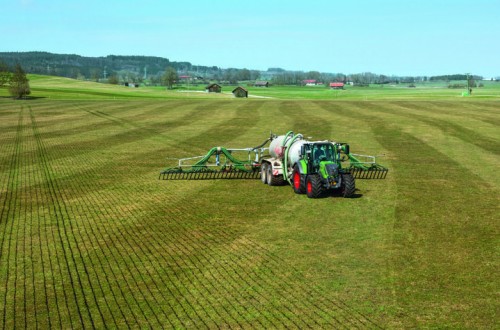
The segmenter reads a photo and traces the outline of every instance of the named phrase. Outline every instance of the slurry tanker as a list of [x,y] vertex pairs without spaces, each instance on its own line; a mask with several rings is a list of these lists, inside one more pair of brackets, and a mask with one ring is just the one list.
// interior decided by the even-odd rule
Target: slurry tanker
[[[272,135],[263,143],[257,147],[232,149],[221,147],[213,147],[205,156],[200,156],[178,159],[178,166],[164,169],[160,174],[160,179],[169,180],[241,179],[256,179],[260,178],[262,182],[271,186],[290,184],[296,194],[305,194],[310,198],[318,198],[331,191],[346,198],[354,196],[356,188],[355,179],[385,179],[389,169],[375,162],[375,156],[362,155],[350,153],[349,147],[347,143],[326,140],[320,141],[309,141],[302,135],[290,131],[284,135]],[[242,153],[247,155],[244,160],[235,156]]]

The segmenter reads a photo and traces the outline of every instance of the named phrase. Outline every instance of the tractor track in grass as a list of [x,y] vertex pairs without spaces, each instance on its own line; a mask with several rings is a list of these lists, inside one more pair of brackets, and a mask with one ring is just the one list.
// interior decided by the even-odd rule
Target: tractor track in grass
[[[343,324],[350,324],[354,327],[361,325],[376,327],[374,323],[361,314],[358,315],[344,303],[340,301],[327,300],[327,304],[314,305],[308,300],[311,295],[321,296],[320,292],[302,287],[288,287],[289,278],[282,282],[283,276],[273,270],[286,268],[293,273],[299,273],[290,265],[286,264],[279,258],[258,244],[247,239],[243,239],[240,247],[241,254],[236,254],[228,260],[241,260],[245,262],[235,262],[228,264],[222,263],[222,266],[228,265],[232,268],[227,271],[226,275],[235,274],[246,283],[247,287],[255,287],[280,293],[280,300],[284,302],[282,315],[294,315],[292,310],[298,308],[306,308],[315,314],[315,318],[310,318],[291,320],[289,326],[306,327],[317,327],[322,325],[315,320],[322,320],[328,324],[330,318],[334,319],[337,327]],[[228,252],[227,245],[233,242],[241,242],[240,233],[227,230],[225,224],[219,224],[216,231],[206,233],[212,244],[201,244],[197,247],[201,250],[215,245],[216,249],[212,250],[215,256],[225,256]],[[267,276],[255,271],[251,263],[256,257],[263,259],[268,264],[264,266]],[[181,218],[198,223],[204,219],[187,219],[181,215],[187,213],[182,208],[176,207],[177,213],[172,215],[174,219]],[[341,321],[332,313],[332,305],[341,311],[340,315]],[[179,200],[170,202],[176,205],[189,205],[188,201]],[[189,237],[185,237],[180,241],[189,241]],[[189,242],[190,247],[197,243]],[[210,227],[217,225],[210,222]],[[298,306],[293,302],[300,302]],[[240,274],[245,274],[244,279]],[[273,313],[278,313],[279,309]],[[295,324],[292,322],[300,322]]]
[[[94,269],[96,278],[103,277],[104,284],[101,287],[102,296],[106,301],[106,305],[109,311],[114,324],[119,327],[123,326],[117,321],[120,317],[124,322],[126,327],[130,328],[132,324],[140,324],[137,313],[131,306],[136,306],[141,312],[143,309],[136,298],[127,300],[126,294],[119,283],[124,284],[131,292],[129,281],[126,280],[127,276],[120,266],[120,262],[116,260],[115,254],[110,253],[106,254],[103,252],[113,249],[107,239],[103,236],[103,232],[106,233],[102,228],[95,228],[93,216],[87,215],[95,213],[94,210],[87,210],[85,202],[78,205],[74,206],[74,210],[82,215],[84,221],[82,221],[87,238],[91,238],[96,241],[92,244],[95,251],[95,259],[98,259],[94,264]],[[110,298],[106,298],[106,292],[111,292]],[[113,312],[112,306],[116,306],[118,312]],[[92,205],[93,201],[88,201],[89,205]],[[113,270],[115,266],[118,270]],[[134,285],[138,285],[135,281]]]
[[[72,256],[73,260],[72,264],[76,267],[77,265],[73,253],[75,253],[80,256],[84,270],[87,276],[87,280],[92,293],[91,297],[87,297],[83,292],[83,285],[82,281],[79,276],[77,277],[78,281],[78,286],[72,278],[72,273],[69,271],[70,267],[67,262],[68,271],[72,285],[75,301],[77,301],[75,290],[81,290],[83,299],[85,304],[85,310],[90,314],[89,304],[87,300],[89,298],[93,300],[100,316],[103,321],[104,319],[100,307],[96,300],[96,293],[91,281],[89,278],[89,269],[85,266],[85,261],[82,257],[82,252],[79,246],[80,244],[74,239],[75,243],[74,247],[71,246],[68,235],[68,231],[65,230],[62,234],[60,230],[63,224],[59,223],[58,227],[59,231],[59,239],[63,241],[62,237],[64,236],[68,245],[70,250],[68,253]],[[71,226],[71,232],[73,235],[82,234],[81,228],[77,227],[79,222],[74,218],[69,216],[70,213],[75,214],[72,212],[68,212],[68,206],[64,205],[65,214],[69,215],[67,221],[75,222],[75,227]],[[38,140],[39,145],[43,155],[48,154],[43,148],[42,140]],[[81,314],[78,303],[77,305],[78,313],[80,317],[81,324],[83,325],[83,322]],[[48,160],[50,156],[47,156],[46,163],[54,163],[52,159]],[[94,265],[92,263],[92,259],[88,258],[90,261],[92,267],[88,267],[91,269],[94,269]],[[97,283],[98,287],[102,290],[102,285],[98,280]],[[91,316],[90,316],[92,327],[96,327]],[[54,183],[54,191],[59,187]],[[36,124],[33,117],[33,124],[36,125]],[[50,184],[51,180],[50,176],[48,180]],[[105,299],[106,295],[100,295]],[[66,261],[68,258],[65,252]],[[36,126],[33,127],[36,131]],[[95,272],[93,275],[96,276]],[[59,188],[59,193],[61,191]],[[65,251],[63,248],[63,252]],[[77,273],[78,276],[78,270]]]
[[[121,228],[118,224],[109,228],[105,226],[96,230],[95,232],[105,234],[107,238],[98,238],[105,241],[111,240],[115,246],[105,246],[111,251],[115,248],[119,254],[115,257],[117,265],[123,264],[123,261],[127,261],[128,264],[132,264],[134,271],[128,275],[121,274],[124,279],[130,277],[135,278],[132,274],[142,274],[141,269],[147,269],[151,266],[145,266],[145,262],[148,265],[161,264],[158,262],[151,262],[150,257],[144,258],[145,253],[141,245],[131,244],[133,242],[144,241],[140,238],[131,241],[129,237],[134,237],[134,232],[126,231],[125,227]],[[76,192],[84,193],[85,198],[89,199],[87,203],[83,203],[83,205],[94,205],[100,199],[98,194],[94,196],[94,187],[88,185],[84,182],[79,182],[74,188]],[[145,278],[140,278],[139,281],[135,280],[132,286],[128,285],[129,292],[134,292],[134,288],[140,287],[142,283],[146,283]],[[104,205],[105,218],[116,219],[117,214],[110,214]],[[146,315],[152,310],[152,306],[148,305],[149,312],[138,306],[144,316],[144,320],[147,321]],[[125,219],[131,217],[125,209],[124,213],[118,216]],[[155,304],[162,306],[151,291],[147,290],[150,296],[156,300]],[[160,292],[160,286],[155,282],[153,282],[156,291]],[[161,287],[167,287],[169,281],[161,283]],[[99,223],[98,219],[92,219],[92,223]],[[143,295],[142,299],[147,301],[148,297]],[[149,278],[155,278],[152,274],[148,273]],[[135,258],[129,258],[130,252]],[[122,251],[129,251],[129,253],[122,254]],[[89,210],[90,215],[94,213],[92,210]],[[116,285],[120,286],[119,281],[116,281]],[[165,315],[169,314],[166,310]],[[120,203],[117,200],[117,205]],[[165,320],[169,320],[167,317]],[[170,282],[175,282],[170,280]]]
[[[13,147],[10,158],[10,165],[7,171],[9,174],[6,184],[5,193],[3,197],[3,205],[0,214],[1,224],[3,225],[0,246],[0,279],[3,283],[3,293],[1,309],[2,311],[2,328],[8,328],[8,322],[12,322],[9,327],[15,327],[16,318],[7,321],[7,315],[8,311],[12,312],[15,316],[16,306],[14,301],[12,308],[9,308],[9,295],[11,271],[11,260],[12,256],[11,247],[13,241],[12,236],[14,226],[16,209],[20,208],[17,206],[18,198],[14,193],[15,189],[20,183],[19,167],[20,161],[19,155],[22,149],[23,133],[24,128],[23,121],[23,109],[21,108],[18,115],[18,122]],[[16,288],[15,284],[13,289],[15,297]]]
[[[30,245],[33,250],[31,254],[33,261],[38,259],[39,263],[38,267],[33,266],[33,290],[35,297],[34,307],[36,312],[37,307],[41,310],[39,314],[45,314],[44,323],[35,312],[35,323],[37,328],[52,328],[57,322],[52,320],[51,304],[49,296],[49,286],[54,296],[56,313],[58,323],[61,319],[61,313],[56,293],[56,286],[53,280],[49,280],[47,274],[51,274],[51,279],[53,275],[52,257],[46,262],[44,251],[49,251],[48,245],[49,239],[45,235],[43,228],[46,221],[42,206],[43,194],[41,187],[30,187],[30,214],[32,223],[36,225],[36,235],[32,234]],[[29,181],[36,181],[41,174],[37,166],[35,156],[31,164],[31,177]],[[37,301],[36,296],[41,296],[36,294],[37,290],[41,285],[43,288],[43,299]],[[41,283],[36,282],[38,277],[41,277]],[[43,242],[47,243],[44,250]],[[39,250],[37,254],[33,251],[36,249]]]
[[[243,278],[238,274],[239,279],[229,275],[233,272],[227,269],[226,264],[217,260],[222,253],[218,250],[214,250],[212,245],[216,244],[220,244],[221,239],[216,239],[212,236],[198,229],[192,229],[196,234],[198,238],[203,237],[198,244],[189,234],[190,229],[182,226],[179,228],[172,228],[165,232],[164,228],[153,225],[149,226],[154,232],[161,233],[162,238],[168,238],[168,242],[175,242],[175,244],[169,244],[171,248],[165,249],[168,253],[169,258],[163,260],[175,269],[181,270],[186,276],[196,278],[208,276],[215,280],[222,277],[226,279],[224,282],[216,282],[222,286],[228,285],[227,291],[230,296],[227,301],[228,305],[232,305],[233,300],[237,301],[237,305],[244,306],[241,296],[237,293],[238,285],[238,281]],[[157,248],[163,245],[157,236],[150,235],[150,230],[144,232],[148,237],[147,241],[154,243],[155,251],[151,251],[151,255],[160,255],[165,253]],[[209,293],[203,298],[210,301],[209,296],[216,295],[219,289],[214,287],[208,287],[202,284],[204,290]],[[185,253],[194,250],[199,251],[208,251],[209,253]],[[179,214],[169,221],[175,221],[175,218],[185,218]],[[230,311],[223,307],[226,314],[230,315]],[[219,236],[225,237],[223,230]],[[277,326],[277,324],[271,322],[272,326]],[[218,266],[212,266],[215,262]],[[239,317],[247,318],[244,315]],[[237,317],[232,319],[236,321]],[[263,326],[265,324],[259,322]],[[245,309],[248,312],[247,306]]]
[[[90,322],[91,327],[95,328],[95,322],[94,318],[90,312],[89,303],[89,299],[95,299],[95,289],[89,278],[89,270],[82,256],[82,251],[76,239],[77,231],[73,223],[72,215],[68,210],[65,200],[65,196],[61,194],[61,190],[56,179],[53,176],[54,171],[52,170],[50,157],[45,148],[43,141],[40,137],[34,113],[30,107],[31,126],[38,150],[38,157],[44,172],[50,202],[53,206],[53,214],[57,223],[57,235],[62,247],[63,255],[71,284],[73,297],[76,307],[79,320],[82,327],[87,327],[86,322]],[[83,289],[83,282],[88,283],[93,297],[87,297]],[[102,312],[98,306],[98,313],[102,321],[103,319]],[[77,269],[80,264],[83,270]],[[73,244],[69,238],[73,236]],[[80,305],[83,300],[83,306]],[[80,272],[83,273],[81,277]]]
[[[189,235],[179,235],[178,229],[176,229],[174,234],[170,236],[178,242],[175,246],[180,243],[181,247],[185,242],[188,242],[188,247],[186,249],[198,248],[200,250],[210,249],[213,244],[218,245],[223,245],[223,248],[219,248],[213,251],[215,256],[220,256],[226,254],[225,241],[231,242],[233,239],[226,239],[227,233],[223,230],[217,230],[217,236],[210,235],[210,239],[211,243],[209,244],[200,243],[200,246],[195,243]],[[198,269],[199,265],[208,264],[213,264],[218,258],[218,257],[201,260],[197,256],[195,260],[188,258],[191,261],[183,267],[178,267],[182,265],[176,264],[176,266],[181,269]],[[252,282],[249,286],[266,286],[263,284],[268,284],[277,278],[279,278],[278,274],[274,273],[268,278],[257,278],[256,282]],[[290,292],[286,285],[279,288],[280,292],[282,290],[298,301],[303,301],[305,297],[296,297],[293,291]],[[217,273],[221,274],[225,279],[225,281],[232,283],[235,279],[230,280],[227,278],[228,274],[235,273],[235,269],[234,268],[221,273],[218,269]],[[148,226],[148,233],[152,232],[159,233],[162,231],[162,227],[158,228],[149,223]],[[173,217],[172,221],[183,218],[183,219],[188,220],[181,215],[186,213],[180,209]],[[253,251],[255,252],[256,246],[252,244],[244,247],[244,250]],[[243,272],[236,270],[236,274],[245,273],[245,277],[251,274],[247,270]],[[146,240],[150,243],[158,240],[151,236]],[[169,232],[165,233],[162,233],[162,237],[169,237]],[[180,230],[183,231],[189,230],[181,226]],[[316,310],[319,306],[309,306]],[[251,259],[251,255],[245,255],[246,258]],[[179,201],[174,204],[178,204],[182,205],[182,201]],[[195,256],[201,255],[199,253],[192,254]],[[223,263],[222,265],[222,269],[226,269]],[[160,247],[162,242],[157,242]],[[231,233],[229,234],[231,237],[235,235]],[[201,253],[202,257],[207,254]],[[156,252],[161,254],[161,250]],[[327,310],[331,306],[326,306]],[[185,262],[186,258],[181,259]],[[281,299],[289,299],[284,297]],[[237,275],[241,278],[241,275]]]
[[[34,163],[34,152],[25,157],[20,157],[22,149],[31,150],[34,144],[33,135],[30,129],[29,117],[25,115],[24,107],[22,106],[19,111],[17,132],[15,142],[12,146],[15,146],[9,171],[11,175],[8,181],[4,202],[0,216],[4,223],[10,224],[10,229],[2,230],[2,238],[0,259],[7,257],[7,263],[2,262],[6,273],[4,298],[12,296],[11,299],[3,300],[3,327],[8,327],[5,318],[6,313],[11,311],[14,316],[11,320],[13,327],[26,327],[30,324],[35,324],[38,328],[38,315],[44,312],[49,314],[48,305],[46,304],[40,308],[37,304],[37,297],[43,294],[36,290],[35,274],[36,260],[34,238],[40,230],[39,223],[36,218],[32,205],[29,201],[33,193],[28,184],[37,173],[29,166],[21,167],[20,164],[26,163],[30,165]],[[8,244],[8,254],[3,251],[5,236],[9,235]],[[47,288],[44,284],[43,296],[47,299]],[[13,285],[9,286],[11,273],[14,277]],[[11,252],[15,255],[13,268],[11,261]],[[43,274],[45,270],[42,260],[41,273]],[[33,315],[27,311],[33,310]],[[10,248],[14,243],[15,249]],[[33,229],[37,226],[38,230]],[[7,200],[11,201],[5,204]],[[15,227],[15,235],[13,233]]]
[[[15,276],[14,287],[16,288],[14,296],[14,305],[15,315],[19,316],[15,320],[14,327],[22,327],[27,328],[28,324],[27,318],[28,314],[26,313],[28,300],[27,285],[27,281],[30,277],[26,270],[26,261],[28,257],[26,250],[26,232],[29,225],[28,218],[28,210],[29,204],[23,205],[24,198],[29,194],[26,185],[29,180],[29,169],[20,170],[20,184],[21,190],[18,219],[18,224],[15,226],[16,230],[16,235],[14,239],[16,243],[15,256]],[[24,145],[28,150],[31,140],[29,135],[27,134]],[[24,159],[24,162],[29,162],[31,159]],[[15,303],[19,301],[19,305]],[[34,313],[36,316],[36,308]]]
[[[11,149],[10,168],[20,172],[10,171],[6,190],[13,199],[1,201],[15,206],[15,213],[0,219],[16,219],[16,224],[9,223],[9,230],[2,230],[2,240],[12,235],[12,242],[5,246],[10,249],[7,304],[8,312],[4,312],[3,322],[21,327],[33,320],[38,328],[118,327],[227,328],[328,328],[378,328],[374,321],[354,310],[343,301],[330,298],[315,288],[310,288],[298,270],[258,243],[247,238],[244,231],[228,226],[228,217],[215,220],[201,215],[201,209],[190,209],[194,204],[190,195],[165,192],[160,194],[147,188],[152,184],[140,184],[139,180],[154,180],[154,184],[165,184],[151,177],[150,159],[162,149],[163,135],[148,123],[129,121],[102,109],[97,110],[99,120],[110,122],[110,127],[119,131],[135,130],[129,142],[144,141],[153,146],[131,155],[126,152],[126,143],[107,144],[105,139],[87,145],[82,160],[89,159],[85,166],[75,166],[80,159],[73,156],[73,134],[63,141],[50,140],[51,125],[39,126],[37,108],[22,112],[15,145]],[[256,104],[239,105],[225,116],[222,109],[216,112],[217,120],[203,131],[193,131],[184,141],[194,145],[212,145],[205,137],[205,131],[216,128],[224,131],[222,142],[229,143],[248,130],[248,122],[261,120],[263,102]],[[99,153],[116,150],[120,152],[118,158],[110,159]],[[22,257],[40,255],[37,263]],[[207,116],[201,114],[196,124],[201,124]],[[212,184],[203,183],[203,189],[210,189]],[[50,119],[41,117],[45,124],[50,124]],[[36,273],[46,274],[35,279]],[[181,129],[188,124],[174,127]]]
[[[90,172],[86,174],[84,173],[83,177],[88,177],[92,175],[92,173]],[[122,238],[121,240],[127,242],[126,236],[125,238],[123,234],[121,234]],[[75,180],[69,180],[68,184],[74,181],[74,182],[78,182],[78,179],[75,178]],[[136,266],[137,271],[136,273],[140,274],[140,271],[139,271]],[[94,188],[89,188],[89,191],[92,191],[93,189]],[[93,201],[89,201],[89,204],[93,203],[91,202]],[[75,188],[79,187],[79,184],[77,187],[73,187]],[[137,287],[138,287],[138,285],[134,285]],[[69,168],[69,167],[70,166],[66,167]],[[80,177],[82,177],[81,175]],[[139,259],[138,257],[137,259]],[[131,289],[130,291],[132,291]],[[144,297],[143,298],[144,300]]]

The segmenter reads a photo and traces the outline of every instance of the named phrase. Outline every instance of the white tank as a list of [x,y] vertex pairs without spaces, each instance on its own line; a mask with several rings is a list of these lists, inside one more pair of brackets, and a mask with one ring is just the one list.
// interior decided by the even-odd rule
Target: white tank
[[285,138],[285,135],[280,135],[271,141],[269,148],[269,152],[272,157],[275,158],[282,158],[283,156],[283,151],[284,151],[281,146],[283,145],[283,142]]
[[[275,158],[283,159],[284,157],[285,148],[282,146],[286,136],[285,135],[281,135],[272,140],[269,147],[269,152],[272,157]],[[291,166],[299,161],[300,155],[301,146],[307,142],[309,142],[300,138],[295,140],[289,148],[288,155],[288,165]],[[293,138],[293,136],[287,136],[286,142]]]

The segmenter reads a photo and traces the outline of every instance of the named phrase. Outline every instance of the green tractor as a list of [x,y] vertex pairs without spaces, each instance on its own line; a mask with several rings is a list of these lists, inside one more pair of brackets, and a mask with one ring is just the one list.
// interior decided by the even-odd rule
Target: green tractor
[[349,169],[343,169],[341,164],[342,160],[341,151],[345,151],[349,149],[348,144],[336,144],[328,142],[313,142],[311,143],[305,143],[301,146],[300,157],[299,161],[295,164],[292,170],[291,181],[292,186],[295,192],[299,194],[306,193],[309,198],[316,198],[322,196],[327,190],[334,190],[344,197],[352,197],[355,192],[355,178]]

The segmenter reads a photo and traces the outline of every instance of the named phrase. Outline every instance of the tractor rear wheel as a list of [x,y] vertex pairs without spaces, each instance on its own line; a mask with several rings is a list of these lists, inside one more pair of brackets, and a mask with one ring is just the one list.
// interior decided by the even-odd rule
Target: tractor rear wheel
[[306,192],[305,175],[301,175],[299,169],[297,165],[295,165],[293,169],[292,176],[292,185],[293,189],[296,194],[303,194]]
[[312,198],[316,198],[320,197],[323,193],[324,190],[319,175],[308,175],[306,179],[306,191],[307,197]]
[[342,179],[341,186],[341,194],[344,198],[348,198],[353,196],[355,192],[355,180],[352,174],[351,173],[341,174],[341,181]]
[[262,163],[261,166],[261,179],[262,183],[266,184],[267,182],[267,170],[268,164],[266,163]]
[[284,184],[284,180],[282,175],[280,175],[274,176],[272,172],[272,167],[273,166],[269,165],[267,167],[267,175],[266,173],[267,184],[270,186],[280,186]]

